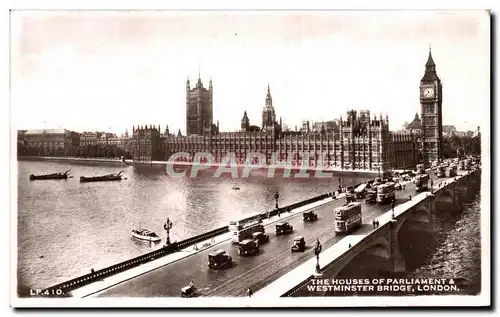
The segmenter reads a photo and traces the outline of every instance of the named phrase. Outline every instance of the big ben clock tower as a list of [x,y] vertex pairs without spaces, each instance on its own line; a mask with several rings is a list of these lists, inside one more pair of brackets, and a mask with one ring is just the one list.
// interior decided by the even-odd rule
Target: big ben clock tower
[[440,160],[442,153],[442,85],[440,80],[436,73],[435,64],[433,60],[430,48],[429,49],[429,55],[425,67],[425,73],[420,82],[420,97],[422,124],[423,158],[423,164],[429,164],[431,162]]

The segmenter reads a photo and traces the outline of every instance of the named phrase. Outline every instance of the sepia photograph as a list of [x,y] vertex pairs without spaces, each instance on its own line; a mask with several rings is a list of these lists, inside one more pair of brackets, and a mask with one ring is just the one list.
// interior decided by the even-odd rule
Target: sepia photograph
[[490,157],[491,13],[486,10],[439,11],[237,10],[10,10],[10,185],[11,307],[306,307],[491,306],[491,162]]

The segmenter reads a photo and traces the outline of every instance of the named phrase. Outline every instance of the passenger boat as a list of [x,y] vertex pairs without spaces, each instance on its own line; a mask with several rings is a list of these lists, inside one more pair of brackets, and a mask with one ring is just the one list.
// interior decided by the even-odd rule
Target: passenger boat
[[109,174],[101,176],[91,177],[87,177],[81,176],[80,178],[80,182],[92,182],[111,181],[118,181],[122,180],[122,176],[121,174],[125,171],[120,171],[119,173],[115,174]]
[[67,179],[69,175],[67,173],[71,170],[69,170],[63,173],[55,173],[43,175],[38,175],[30,174],[30,180],[44,180],[63,179]]
[[131,232],[132,237],[142,240],[152,242],[157,242],[161,241],[161,237],[159,237],[156,233],[151,231],[147,229],[141,229],[133,229]]

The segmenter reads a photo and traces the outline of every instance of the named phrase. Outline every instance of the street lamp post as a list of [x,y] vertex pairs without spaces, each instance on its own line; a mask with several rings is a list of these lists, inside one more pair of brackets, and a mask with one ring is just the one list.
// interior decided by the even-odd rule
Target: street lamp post
[[167,235],[166,245],[169,245],[170,243],[170,236],[169,238],[170,230],[171,230],[173,226],[173,223],[168,217],[167,220],[164,226],[165,231],[166,229]]
[[276,209],[280,208],[278,206],[279,193],[276,189],[276,191],[274,195],[275,201],[275,205]]
[[314,255],[315,253],[317,261],[316,268],[316,273],[319,274],[320,272],[319,255],[322,250],[322,246],[318,238],[316,244],[314,251]]

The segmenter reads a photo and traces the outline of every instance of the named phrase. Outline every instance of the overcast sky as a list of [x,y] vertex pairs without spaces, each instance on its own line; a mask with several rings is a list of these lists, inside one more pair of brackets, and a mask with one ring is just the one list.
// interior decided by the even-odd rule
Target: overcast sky
[[390,130],[399,130],[404,122],[412,120],[416,112],[420,113],[418,84],[424,73],[430,43],[438,75],[443,83],[443,125],[454,125],[460,130],[474,130],[489,118],[490,65],[489,17],[485,11],[433,12],[314,11],[310,12],[174,12],[170,11],[68,12],[14,12],[11,17],[11,104],[13,125],[17,128],[64,128],[77,131],[101,130],[121,133],[139,124],[169,125],[171,131],[185,131],[185,86],[188,75],[192,84],[196,83],[199,68],[204,86],[212,77],[214,90],[214,120],[219,120],[222,131],[238,130],[244,110],[248,112],[251,124],[261,125],[261,112],[264,105],[268,81],[277,115],[291,128],[305,120],[324,121],[338,118],[349,109],[368,109],[373,113],[389,113]]

